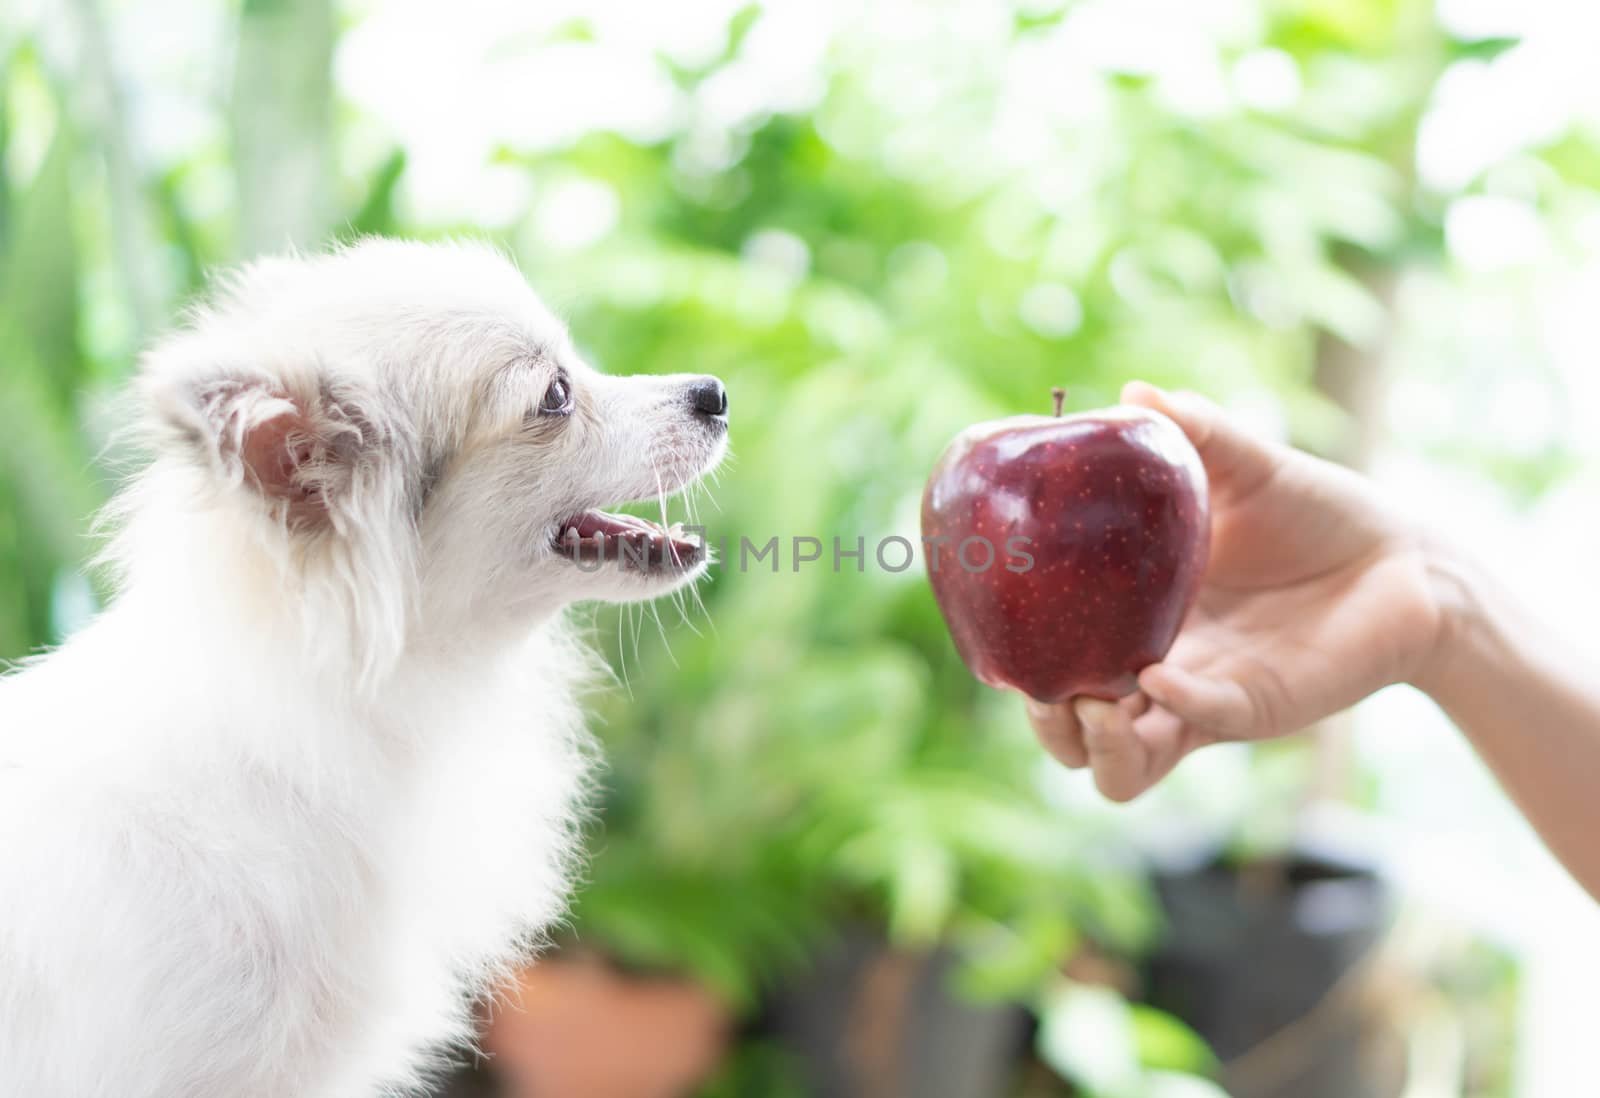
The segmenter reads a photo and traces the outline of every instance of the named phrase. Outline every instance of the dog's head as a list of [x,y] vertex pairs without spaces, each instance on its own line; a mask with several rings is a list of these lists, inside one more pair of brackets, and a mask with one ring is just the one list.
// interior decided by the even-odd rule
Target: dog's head
[[527,618],[579,599],[621,601],[654,597],[693,580],[706,566],[704,546],[680,532],[596,509],[626,501],[669,496],[714,467],[727,446],[727,396],[716,378],[693,375],[609,377],[582,362],[562,325],[503,257],[487,247],[370,240],[328,255],[264,261],[244,270],[145,361],[143,387],[156,414],[163,463],[208,487],[208,508],[224,511],[300,574],[348,587],[357,617],[406,615],[426,628]]

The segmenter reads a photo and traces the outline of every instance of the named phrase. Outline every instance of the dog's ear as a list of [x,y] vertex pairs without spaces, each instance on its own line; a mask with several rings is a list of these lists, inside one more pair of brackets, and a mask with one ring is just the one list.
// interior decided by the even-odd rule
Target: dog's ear
[[266,376],[221,375],[172,383],[158,391],[156,405],[162,419],[194,454],[226,480],[242,484],[283,515],[294,528],[327,524],[342,495],[349,492],[367,449],[376,443],[376,432],[353,394],[335,392],[329,385],[307,378],[298,386]]

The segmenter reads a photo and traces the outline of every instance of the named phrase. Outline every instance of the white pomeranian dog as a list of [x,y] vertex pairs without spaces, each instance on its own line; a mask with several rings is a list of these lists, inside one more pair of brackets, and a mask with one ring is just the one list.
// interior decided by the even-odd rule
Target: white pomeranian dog
[[137,387],[154,459],[111,508],[119,595],[100,617],[61,647],[0,679],[0,1095],[4,1098],[347,1098],[403,1092],[425,1076],[448,1043],[469,1038],[470,1002],[562,912],[581,808],[587,747],[576,693],[591,662],[561,617],[568,603],[650,599],[693,581],[707,566],[703,541],[594,507],[673,494],[715,466],[727,444],[727,398],[720,381],[702,376],[605,377],[583,364],[561,326],[507,261],[486,247],[368,241],[322,257],[263,261],[247,268],[144,361]]

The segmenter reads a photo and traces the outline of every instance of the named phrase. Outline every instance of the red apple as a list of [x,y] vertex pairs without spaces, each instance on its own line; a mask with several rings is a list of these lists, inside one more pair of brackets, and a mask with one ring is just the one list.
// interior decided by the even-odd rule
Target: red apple
[[1198,455],[1179,427],[1160,413],[1128,406],[1063,416],[1057,390],[1055,417],[1026,415],[975,425],[958,436],[942,455],[926,487],[922,510],[923,539],[933,592],[962,659],[980,680],[992,686],[1016,689],[1042,702],[1056,702],[1081,694],[1112,700],[1135,690],[1137,672],[1165,657],[1197,592],[1208,559],[1209,523],[1206,476]]

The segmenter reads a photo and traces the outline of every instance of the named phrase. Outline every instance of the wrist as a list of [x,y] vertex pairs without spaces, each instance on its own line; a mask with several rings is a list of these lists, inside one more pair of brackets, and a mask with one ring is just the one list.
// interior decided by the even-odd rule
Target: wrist
[[1434,628],[1428,645],[1408,682],[1444,705],[1454,685],[1471,672],[1472,655],[1483,647],[1483,639],[1490,630],[1491,616],[1487,607],[1484,577],[1476,565],[1453,548],[1442,543],[1429,543],[1422,552],[1425,580],[1434,615]]

